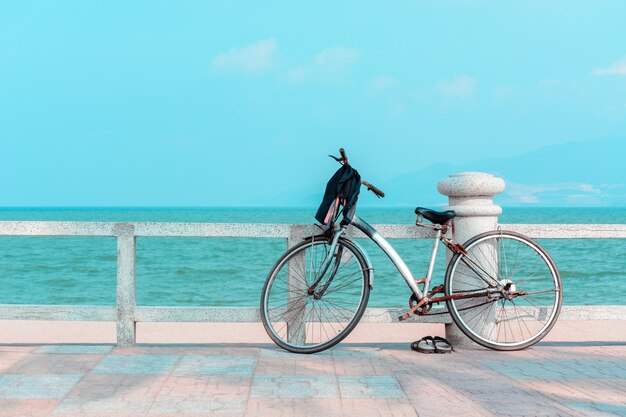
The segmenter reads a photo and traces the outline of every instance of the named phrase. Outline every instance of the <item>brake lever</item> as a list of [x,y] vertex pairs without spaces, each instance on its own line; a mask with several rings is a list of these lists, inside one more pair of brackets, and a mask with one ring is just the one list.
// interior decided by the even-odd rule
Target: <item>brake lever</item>
[[343,159],[339,158],[336,157],[332,155],[327,155],[330,157],[334,159],[338,162],[343,165]]

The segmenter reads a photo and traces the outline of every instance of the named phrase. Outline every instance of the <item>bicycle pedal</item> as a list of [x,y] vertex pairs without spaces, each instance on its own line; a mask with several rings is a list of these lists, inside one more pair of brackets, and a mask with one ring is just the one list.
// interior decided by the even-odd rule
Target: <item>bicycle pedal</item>
[[410,318],[410,317],[412,313],[410,312],[408,312],[398,317],[399,322],[400,321],[403,321],[409,318]]
[[421,301],[415,305],[409,310],[404,314],[398,317],[399,321],[402,321],[407,319],[412,316],[411,315],[415,314],[416,311],[426,303],[426,299],[422,299],[422,301]]

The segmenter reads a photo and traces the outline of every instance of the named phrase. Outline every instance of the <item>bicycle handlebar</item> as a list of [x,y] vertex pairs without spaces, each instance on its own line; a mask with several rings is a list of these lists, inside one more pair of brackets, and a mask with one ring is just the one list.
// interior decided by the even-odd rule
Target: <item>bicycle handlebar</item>
[[[366,186],[368,190],[372,192],[379,198],[385,197],[385,193],[381,190],[368,182],[363,180],[361,183]],[[334,157],[333,155],[328,155],[333,158],[339,162],[343,165],[349,166],[348,159],[344,148],[340,148],[339,150],[341,158]]]
[[350,165],[348,163],[348,159],[345,152],[344,148],[340,148],[339,151],[344,164],[346,165]]
[[368,190],[373,192],[378,198],[385,197],[385,193],[381,190],[376,187],[370,183],[366,181],[364,181],[363,179],[362,184],[366,186]]

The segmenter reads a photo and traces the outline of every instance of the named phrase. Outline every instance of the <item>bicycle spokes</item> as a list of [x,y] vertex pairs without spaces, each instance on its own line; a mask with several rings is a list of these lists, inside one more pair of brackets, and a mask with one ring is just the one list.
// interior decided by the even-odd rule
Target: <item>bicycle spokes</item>
[[326,239],[306,244],[278,263],[268,279],[264,292],[263,313],[270,336],[282,346],[292,351],[307,352],[319,351],[339,341],[349,333],[363,313],[369,293],[369,287],[367,283],[368,271],[364,259],[356,249],[344,242],[339,242],[330,265],[326,262],[329,252],[329,244]]
[[469,244],[467,248],[467,255],[460,255],[453,261],[447,277],[447,289],[450,296],[468,296],[449,300],[449,308],[466,334],[479,343],[494,348],[522,348],[537,341],[545,335],[556,319],[562,298],[559,275],[550,258],[538,244],[520,235],[510,232],[493,232]]

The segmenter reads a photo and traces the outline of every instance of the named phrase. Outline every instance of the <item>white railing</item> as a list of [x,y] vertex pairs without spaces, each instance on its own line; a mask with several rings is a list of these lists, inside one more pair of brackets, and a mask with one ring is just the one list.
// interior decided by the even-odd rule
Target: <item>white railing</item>
[[[117,321],[117,345],[130,346],[136,344],[136,322],[260,322],[260,316],[257,308],[235,307],[137,307],[135,282],[136,268],[136,237],[182,237],[229,238],[282,238],[287,240],[287,246],[292,246],[303,237],[320,231],[315,226],[294,224],[171,223],[59,222],[16,221],[0,221],[0,236],[108,236],[117,238],[117,280],[116,307],[51,305],[0,305],[0,320],[56,320]],[[501,224],[502,229],[516,231],[534,238],[559,239],[572,239],[587,238],[602,239],[609,238],[626,239],[626,224]],[[563,309],[559,320],[626,319],[626,306],[570,306]],[[383,237],[397,239],[434,238],[433,230],[407,225],[373,225]],[[368,308],[363,318],[365,322],[395,322],[404,310],[389,308]],[[450,323],[450,318],[446,315],[412,318],[416,321]],[[358,231],[348,231],[356,238],[365,237]]]

